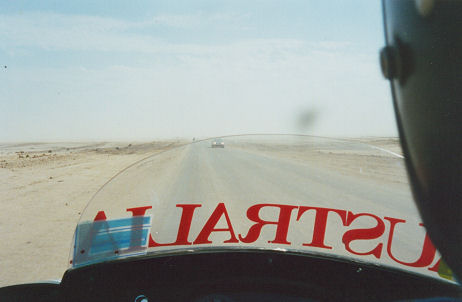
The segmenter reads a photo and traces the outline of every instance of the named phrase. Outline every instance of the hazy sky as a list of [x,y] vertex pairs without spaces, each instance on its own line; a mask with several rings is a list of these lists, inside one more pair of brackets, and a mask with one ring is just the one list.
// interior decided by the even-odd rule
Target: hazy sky
[[16,1],[0,1],[0,137],[0,141],[84,140],[134,140],[170,137],[192,137],[247,133],[302,133],[334,136],[397,135],[388,83],[381,77],[378,62],[378,50],[384,45],[380,1],[214,1],[100,1]]

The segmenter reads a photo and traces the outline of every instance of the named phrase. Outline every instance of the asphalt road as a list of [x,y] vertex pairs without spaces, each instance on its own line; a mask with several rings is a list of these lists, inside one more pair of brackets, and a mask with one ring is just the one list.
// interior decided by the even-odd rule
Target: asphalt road
[[[169,194],[166,198],[174,202],[202,202],[217,201],[286,203],[305,204],[316,204],[320,206],[343,208],[354,210],[374,210],[381,211],[386,210],[398,213],[415,214],[409,187],[405,184],[387,183],[383,181],[363,178],[359,178],[355,175],[345,175],[335,170],[328,170],[318,164],[307,161],[295,161],[283,155],[271,156],[252,150],[248,150],[238,144],[227,146],[223,148],[211,148],[208,141],[190,145],[185,148],[183,160],[177,169],[177,177]],[[402,160],[396,157],[397,162]]]
[[[355,175],[346,175],[334,169],[325,169],[322,163],[300,160],[294,160],[282,152],[270,155],[251,148],[245,148],[246,144],[228,142],[225,148],[211,148],[210,142],[206,141],[184,146],[170,154],[163,155],[149,165],[142,165],[136,170],[139,176],[145,174],[142,179],[158,179],[152,183],[156,193],[154,208],[154,230],[161,242],[167,242],[176,236],[181,210],[174,205],[181,204],[201,204],[201,208],[195,211],[191,229],[191,238],[197,235],[218,203],[223,202],[226,206],[236,232],[245,233],[252,224],[246,217],[246,212],[249,206],[264,203],[324,207],[351,211],[355,213],[371,213],[381,217],[386,216],[400,218],[416,217],[417,213],[407,184],[383,181]],[[290,223],[294,225],[289,236],[300,243],[304,234],[312,231],[312,227],[296,227],[295,210]],[[339,225],[340,219],[333,216],[329,220],[330,236],[339,237],[344,230]],[[278,210],[262,212],[264,219],[277,220]],[[406,234],[397,239],[406,244],[412,241],[413,235]],[[270,227],[264,228],[263,236],[274,237],[274,228]],[[169,157],[168,163],[164,169],[158,169],[162,156]],[[358,224],[367,227],[373,226],[373,222],[365,219]],[[360,153],[368,147],[356,146],[355,153]],[[223,218],[217,227],[227,227]],[[343,245],[340,241],[334,239],[334,244]],[[137,186],[147,186],[138,180]],[[402,162],[401,158],[395,158],[396,162]],[[211,234],[217,238],[227,237]],[[314,217],[307,215],[307,220]]]

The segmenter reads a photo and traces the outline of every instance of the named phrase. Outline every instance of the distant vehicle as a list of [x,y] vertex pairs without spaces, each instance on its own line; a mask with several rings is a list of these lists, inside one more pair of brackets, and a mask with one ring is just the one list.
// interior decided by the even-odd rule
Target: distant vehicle
[[222,138],[217,138],[212,141],[211,147],[214,148],[223,148],[225,147],[224,142]]

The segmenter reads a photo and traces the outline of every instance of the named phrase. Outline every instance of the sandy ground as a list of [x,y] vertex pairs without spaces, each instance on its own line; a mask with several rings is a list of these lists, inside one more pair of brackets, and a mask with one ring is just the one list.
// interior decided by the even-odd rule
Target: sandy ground
[[235,147],[258,154],[277,158],[282,157],[302,163],[308,163],[319,167],[319,168],[337,172],[343,175],[366,179],[373,179],[377,181],[383,181],[408,185],[408,180],[404,165],[401,147],[398,138],[384,138],[377,137],[373,138],[349,139],[336,140],[319,138],[308,139],[304,138],[298,143],[291,142],[290,149],[283,143],[269,141],[263,142],[256,142],[251,140]]
[[50,143],[0,144],[0,238],[2,242],[0,252],[0,286],[43,280],[60,279],[67,266],[70,246],[74,230],[82,211],[92,196],[105,182],[122,169],[134,162],[157,152],[168,149],[180,144],[177,140],[148,143]]
[[[0,144],[0,237],[2,244],[0,251],[0,286],[18,283],[34,282],[40,280],[59,279],[67,268],[70,247],[74,229],[81,213],[87,203],[99,188],[118,172],[132,163],[155,153],[183,144],[177,140],[148,143],[84,143]],[[302,153],[298,150],[293,150],[270,144],[245,145],[246,152],[255,152],[269,156],[275,156],[298,160],[329,168],[342,174],[366,179],[374,177],[381,181],[391,182],[404,187],[407,181],[401,160],[397,160],[396,156],[385,152],[378,155],[377,149],[365,147],[348,149],[337,148],[335,144],[328,143],[323,147],[317,147]],[[358,139],[352,146],[360,143],[389,150],[398,154],[402,154],[397,139],[391,138]],[[184,168],[196,169],[196,160],[189,162],[183,160]],[[364,156],[368,157],[369,167],[357,163],[364,161]],[[187,193],[187,185],[180,186]],[[299,147],[310,149],[308,144]],[[216,165],[225,164],[221,159]],[[205,164],[210,159],[204,159]],[[227,169],[233,169],[234,164]]]

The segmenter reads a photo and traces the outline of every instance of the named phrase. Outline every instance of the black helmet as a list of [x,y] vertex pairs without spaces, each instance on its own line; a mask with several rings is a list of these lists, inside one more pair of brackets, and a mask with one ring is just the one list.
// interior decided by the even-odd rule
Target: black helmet
[[407,169],[415,200],[432,241],[442,254],[443,258],[458,277],[462,279],[462,1],[452,0],[383,0],[383,5],[386,45],[382,50],[380,56],[381,65],[384,76],[390,80],[399,133],[406,160]]

